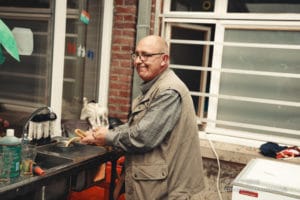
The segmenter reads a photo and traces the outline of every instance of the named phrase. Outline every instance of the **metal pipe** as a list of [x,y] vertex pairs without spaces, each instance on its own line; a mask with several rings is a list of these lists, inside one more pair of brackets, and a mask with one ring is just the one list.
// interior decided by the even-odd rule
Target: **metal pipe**
[[[145,0],[143,1],[138,1],[138,14],[136,37],[136,43],[138,43],[140,39],[150,34],[151,13],[151,10],[152,0]],[[140,85],[142,81],[135,70],[134,71],[133,80],[132,99],[133,99],[138,96],[139,90],[139,85]]]

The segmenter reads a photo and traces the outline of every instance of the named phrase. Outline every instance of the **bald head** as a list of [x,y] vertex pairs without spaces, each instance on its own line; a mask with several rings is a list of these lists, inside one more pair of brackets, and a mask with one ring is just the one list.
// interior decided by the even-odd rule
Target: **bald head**
[[159,36],[155,35],[150,35],[143,38],[139,41],[138,46],[141,45],[146,46],[144,45],[148,46],[154,50],[156,50],[158,52],[162,52],[166,54],[168,54],[168,47],[167,43],[164,39]]
[[154,35],[150,35],[141,39],[138,43],[135,50],[135,55],[137,55],[135,59],[134,60],[134,65],[140,77],[145,81],[149,81],[151,80],[160,74],[168,67],[169,63],[168,46],[165,40],[162,38],[158,36]]

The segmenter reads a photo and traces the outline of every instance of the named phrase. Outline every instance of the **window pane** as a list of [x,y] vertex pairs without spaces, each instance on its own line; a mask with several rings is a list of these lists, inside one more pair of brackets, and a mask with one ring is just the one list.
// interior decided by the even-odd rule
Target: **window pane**
[[82,1],[76,0],[67,0],[67,8],[73,9],[77,9],[80,8],[80,4],[82,4]]
[[300,44],[299,38],[300,36],[300,32],[298,31],[286,30],[263,30],[259,28],[257,30],[253,30],[249,29],[250,30],[231,29],[227,28],[224,37],[224,41],[229,42],[233,42],[254,43],[275,44]]
[[273,1],[267,0],[228,0],[228,12],[245,13],[300,13],[300,4],[299,0],[271,0]]
[[172,44],[170,48],[171,54],[170,52],[170,57],[171,57],[170,61],[172,64],[191,65],[198,66],[202,66],[202,58],[204,46],[203,45],[199,45],[181,44]]
[[[99,50],[100,41],[99,37],[101,34],[99,24],[101,24],[102,14],[102,1],[88,1],[68,0],[68,8],[72,8],[74,10],[68,9],[68,14],[66,28],[66,38],[64,70],[63,95],[62,119],[79,119],[82,106],[82,101],[83,97],[87,97],[90,100],[97,100],[97,90],[99,66],[100,60],[98,55],[100,55]],[[86,10],[92,18],[87,25],[78,19],[78,15],[82,10]]]
[[[243,46],[252,43],[259,44],[264,43],[266,47],[228,46],[223,46],[222,68],[227,69],[250,70],[253,74],[229,73],[222,72],[219,87],[219,95],[251,98],[246,101],[238,100],[218,99],[218,110],[217,119],[221,120],[273,127],[299,130],[300,108],[292,105],[288,106],[281,103],[274,103],[274,101],[299,102],[300,96],[300,92],[299,78],[289,77],[284,76],[290,74],[300,75],[299,61],[300,50],[296,48],[294,49],[288,49],[288,45],[283,48],[271,48],[268,44],[276,45],[299,44],[299,41],[295,39],[300,36],[300,32],[275,30],[271,31],[267,30],[225,30],[224,42],[241,42]],[[230,128],[241,130],[246,130],[245,128],[237,127]],[[256,102],[249,102],[248,100],[253,101],[253,97],[260,100]],[[218,127],[229,127],[222,125],[218,125]],[[261,71],[268,74],[259,74]],[[276,72],[276,75],[271,72]]]
[[280,44],[285,45],[299,45],[300,43],[299,39],[300,35],[300,31],[271,30],[246,30],[230,29],[226,29],[224,37],[224,41],[227,42],[253,43],[258,44],[266,44],[265,47],[247,47],[225,46],[223,48],[224,53],[222,66],[224,68],[243,69],[247,70],[266,71],[272,72],[293,73],[300,73],[300,69],[298,64],[299,60],[300,49],[274,48],[268,47],[267,44],[280,45]]
[[2,99],[1,103],[14,104],[22,106],[30,104],[34,107],[38,107],[41,105],[49,105],[49,101],[51,70],[51,66],[52,44],[47,41],[51,41],[52,35],[52,31],[50,27],[49,21],[28,20],[24,19],[20,20],[11,19],[7,19],[3,18],[3,20],[11,30],[15,27],[29,28],[33,34],[33,51],[31,55],[20,55],[20,62],[15,61],[13,58],[4,51],[4,55],[6,58],[5,62],[1,66],[0,76],[1,74],[0,83],[1,87],[0,92],[0,96]]
[[236,74],[226,73],[222,73],[221,77],[220,92],[221,94],[228,95],[247,97],[266,99],[281,100],[298,102],[300,98],[300,88],[299,79],[295,78],[288,78],[267,76],[247,75]]
[[[252,124],[265,126],[281,128],[297,130],[300,130],[300,122],[299,124],[300,116],[300,108],[298,108],[287,106],[280,106],[276,105],[264,104],[249,102],[236,101],[221,99],[219,99],[218,114],[217,119],[222,120],[236,122]],[[216,126],[224,128],[226,127],[231,129],[262,133],[268,133],[273,135],[280,134],[280,133],[274,132],[251,129],[224,125],[218,125]],[[282,136],[288,134],[286,133],[281,133],[281,135]]]
[[0,6],[11,7],[19,7],[36,8],[50,8],[50,4],[49,0],[16,0],[0,0]]
[[295,49],[280,49],[262,48],[240,47],[233,47],[225,46],[223,50],[224,53],[222,58],[223,62],[222,67],[226,68],[237,69],[253,70],[258,71],[276,72],[289,73],[300,73],[300,69],[298,64],[299,60],[300,50]]
[[215,0],[172,0],[171,3],[171,11],[183,11],[200,12],[211,12],[214,10],[214,6]]
[[174,69],[175,73],[183,80],[191,92],[192,91],[200,91],[200,81],[199,77],[201,76],[201,71],[184,70],[182,69]]
[[[196,70],[184,69],[184,67],[190,67],[188,66],[197,67],[209,67],[211,64],[211,55],[212,47],[207,44],[190,44],[194,41],[195,43],[200,42],[210,42],[213,38],[214,26],[207,24],[177,24],[173,23],[171,27],[171,31],[170,58],[170,63],[178,66],[182,66],[182,69],[174,69],[175,73],[184,81],[190,91],[197,92],[205,92],[209,89],[209,84],[210,75],[207,71],[201,70]],[[208,100],[201,96],[192,95],[194,106],[197,114],[201,117],[207,112],[207,106],[205,106]]]
[[172,39],[176,39],[193,40],[203,41],[208,40],[205,38],[209,38],[213,37],[213,34],[210,33],[214,31],[214,26],[213,26],[209,24],[183,24],[185,25],[174,24],[172,27]]
[[[209,86],[208,81],[206,81],[210,79],[210,73],[203,71],[184,70],[182,69],[173,69],[174,71],[179,77],[187,86],[190,91],[204,92],[208,92],[209,90]],[[199,116],[204,115],[207,111],[208,102],[208,98],[205,98],[201,96],[192,95],[194,106],[196,112]],[[207,80],[203,80],[206,79],[208,79]]]

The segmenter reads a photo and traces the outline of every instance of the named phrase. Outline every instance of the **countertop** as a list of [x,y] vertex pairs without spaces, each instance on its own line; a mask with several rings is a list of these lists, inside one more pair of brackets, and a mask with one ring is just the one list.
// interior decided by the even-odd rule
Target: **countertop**
[[[0,183],[0,199],[16,199],[23,197],[37,199],[54,199],[61,198],[56,195],[52,195],[48,193],[52,190],[58,191],[55,193],[60,193],[60,189],[62,194],[64,190],[70,191],[74,182],[78,181],[76,176],[81,172],[96,168],[102,163],[109,161],[111,161],[113,167],[117,159],[122,155],[120,151],[110,150],[107,148],[96,146],[79,144],[75,143],[72,147],[67,149],[59,148],[55,144],[51,144],[37,147],[38,154],[37,157],[43,158],[43,155],[48,160],[44,162],[50,162],[50,159],[58,163],[60,158],[66,163],[56,166],[51,166],[47,169],[46,165],[43,165],[43,161],[40,162],[42,168],[44,167],[45,174],[42,176],[21,176],[11,179],[10,183]],[[115,171],[112,166],[112,181],[116,178]],[[111,182],[111,194],[114,187],[114,181]],[[83,180],[78,180],[84,182],[87,177],[83,177]],[[68,188],[61,188],[62,186]],[[67,195],[66,193],[61,195]]]

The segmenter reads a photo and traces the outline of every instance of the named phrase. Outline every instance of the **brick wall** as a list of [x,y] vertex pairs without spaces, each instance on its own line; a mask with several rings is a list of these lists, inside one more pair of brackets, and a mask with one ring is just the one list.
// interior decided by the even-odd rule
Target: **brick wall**
[[[113,25],[112,48],[112,57],[110,69],[109,97],[108,103],[110,116],[119,118],[123,121],[127,121],[127,118],[130,111],[131,101],[131,96],[132,82],[134,70],[132,61],[130,55],[135,48],[136,28],[137,19],[138,13],[138,0],[114,0],[114,20]],[[152,6],[151,25],[150,34],[154,33],[153,32],[154,22],[155,0],[152,1]]]
[[[114,0],[114,20],[113,25],[112,48],[112,57],[110,70],[109,93],[108,104],[110,116],[119,118],[123,121],[127,121],[127,118],[130,111],[131,101],[131,96],[132,82],[134,70],[131,59],[130,55],[135,48],[136,28],[137,19],[138,11],[138,0]],[[150,33],[153,33],[154,16],[155,6],[155,0],[153,0],[152,3],[151,28]]]
[[130,110],[131,94],[133,71],[132,63],[130,55],[135,46],[136,27],[137,15],[137,10],[138,0],[114,0],[114,20],[113,25],[112,48],[112,56],[110,72],[109,94],[109,98],[108,103],[110,116],[117,117],[125,121],[127,120],[127,117]]

